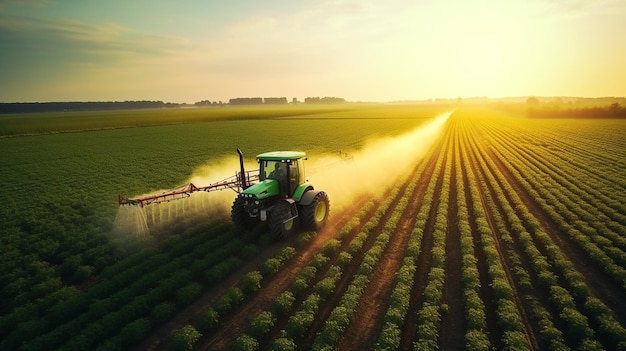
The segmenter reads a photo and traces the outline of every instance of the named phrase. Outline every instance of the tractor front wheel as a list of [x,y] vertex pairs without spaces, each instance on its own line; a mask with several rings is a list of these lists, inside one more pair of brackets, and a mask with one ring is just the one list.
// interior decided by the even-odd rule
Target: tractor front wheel
[[243,197],[238,196],[234,201],[232,207],[231,212],[231,216],[233,223],[237,226],[243,227],[248,229],[252,228],[259,223],[258,219],[249,216],[245,208],[245,201]]
[[321,191],[317,193],[310,204],[302,207],[302,218],[303,224],[306,230],[310,230],[317,231],[323,228],[327,221],[329,214],[330,207],[328,195],[325,192]]
[[268,214],[268,223],[271,232],[277,239],[286,239],[296,232],[298,228],[298,217],[291,214],[291,207],[289,203],[281,201],[273,207],[271,211]]

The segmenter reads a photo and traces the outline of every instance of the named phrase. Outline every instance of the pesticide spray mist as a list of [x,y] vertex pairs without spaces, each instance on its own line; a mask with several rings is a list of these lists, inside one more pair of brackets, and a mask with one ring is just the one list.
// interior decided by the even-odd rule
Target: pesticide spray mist
[[447,112],[407,133],[394,137],[379,139],[367,143],[363,149],[346,157],[339,156],[311,159],[307,165],[307,178],[310,178],[316,189],[325,190],[329,195],[332,210],[344,210],[355,202],[356,198],[362,196],[370,196],[374,193],[383,191],[402,175],[414,168],[416,164],[426,153],[436,140],[444,124],[452,112]]
[[[182,232],[192,224],[202,222],[216,218],[228,218],[230,214],[230,207],[237,194],[234,190],[225,189],[220,191],[206,192],[195,192],[185,199],[149,205],[144,207],[134,206],[121,206],[118,210],[111,233],[113,241],[118,243],[118,246],[128,248],[153,242],[154,236],[165,236]],[[230,158],[202,166],[195,170],[186,183],[192,183],[197,186],[204,186],[234,176],[239,168],[238,156]],[[132,197],[136,198],[165,192],[168,190],[164,189]],[[259,167],[255,164],[246,164],[246,169],[254,169]]]
[[[348,208],[359,196],[370,196],[374,193],[385,189],[414,166],[426,153],[435,141],[446,121],[452,112],[447,112],[409,132],[395,137],[379,139],[370,142],[362,149],[348,155],[338,155],[318,157],[311,155],[306,163],[306,175],[316,189],[323,190],[329,194],[332,211],[340,211]],[[167,232],[177,232],[176,228],[184,229],[186,225],[199,219],[205,221],[209,218],[227,218],[236,193],[227,189],[208,193],[196,191],[187,199],[152,205],[142,208],[135,206],[122,206],[118,212],[112,233],[120,240],[144,243],[150,239],[149,228]],[[239,167],[238,157],[234,156],[199,167],[187,181],[199,186],[204,186],[235,175]],[[249,170],[259,168],[256,163],[247,162],[245,166]]]

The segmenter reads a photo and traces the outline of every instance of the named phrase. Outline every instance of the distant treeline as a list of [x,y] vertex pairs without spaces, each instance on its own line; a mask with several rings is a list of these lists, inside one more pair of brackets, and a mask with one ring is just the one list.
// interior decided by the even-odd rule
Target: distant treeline
[[619,103],[614,103],[609,106],[603,107],[575,108],[568,109],[556,108],[542,108],[530,107],[527,112],[528,117],[535,118],[569,118],[592,119],[605,119],[626,118],[626,108],[622,107]]
[[[250,98],[234,98],[229,100],[229,105],[254,105],[285,104],[289,103],[286,97],[268,97],[264,98],[260,97],[252,97]],[[345,102],[345,99],[336,97],[308,97],[304,99],[304,103],[332,104],[343,103]],[[292,103],[300,103],[296,98],[292,98]]]
[[344,103],[345,99],[337,97],[325,97],[321,98],[317,97],[308,97],[303,101],[306,103],[316,103],[329,104],[333,104]]
[[181,105],[174,103],[165,103],[162,101],[104,101],[102,102],[39,102],[17,103],[0,103],[0,113],[26,113],[49,112],[84,111],[112,110],[133,109],[155,108],[174,107],[178,107]]
[[[176,108],[188,106],[204,107],[209,106],[240,105],[278,105],[290,103],[286,97],[252,97],[250,98],[236,98],[230,99],[228,103],[207,100],[203,100],[190,105],[183,103],[166,103],[162,101],[104,101],[100,102],[96,101],[86,102],[26,102],[0,103],[0,114],[19,113],[63,112],[80,111],[116,110],[131,109],[164,108]],[[303,103],[320,104],[331,104],[344,103],[346,99],[335,97],[306,97]],[[295,104],[300,103],[296,98],[293,98],[291,103]]]
[[253,97],[251,98],[233,98],[229,100],[229,104],[234,105],[250,105],[271,104],[287,104],[287,97],[279,98],[271,98]]

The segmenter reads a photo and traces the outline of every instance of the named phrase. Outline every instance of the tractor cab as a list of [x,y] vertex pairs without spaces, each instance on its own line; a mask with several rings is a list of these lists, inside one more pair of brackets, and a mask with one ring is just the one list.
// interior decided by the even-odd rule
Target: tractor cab
[[257,158],[260,167],[259,178],[261,182],[265,182],[269,180],[274,180],[278,181],[279,189],[278,189],[280,197],[292,197],[299,186],[305,182],[304,162],[305,158],[305,152],[277,151],[279,152],[271,152],[258,155]]

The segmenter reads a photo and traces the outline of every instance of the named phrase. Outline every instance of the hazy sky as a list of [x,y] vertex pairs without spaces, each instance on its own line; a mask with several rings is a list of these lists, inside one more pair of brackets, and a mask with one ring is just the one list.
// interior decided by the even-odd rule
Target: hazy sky
[[352,101],[386,101],[445,97],[449,98],[479,96],[498,97],[530,95],[626,96],[626,0],[512,0],[506,1],[456,0],[273,0],[257,1],[235,0],[0,0],[0,102],[30,101],[161,100],[168,102],[224,101],[236,97],[282,97],[303,99],[308,96],[337,96]]

